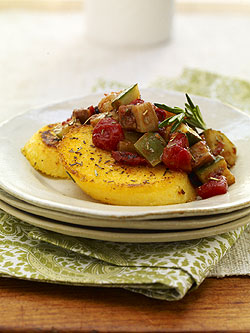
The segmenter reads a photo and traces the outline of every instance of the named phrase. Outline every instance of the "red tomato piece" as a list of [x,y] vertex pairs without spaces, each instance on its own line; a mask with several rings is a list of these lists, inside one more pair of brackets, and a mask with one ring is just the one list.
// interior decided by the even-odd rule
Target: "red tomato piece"
[[166,119],[167,115],[167,112],[164,110],[156,107],[155,110],[156,114],[158,118],[159,122],[161,122]]
[[116,121],[113,118],[109,117],[110,118],[105,118],[99,121],[94,128],[92,138],[93,144],[97,147],[106,150],[112,151],[117,149],[118,142],[124,139],[124,134],[121,125]]
[[181,170],[190,173],[192,170],[191,164],[192,158],[191,154],[188,150],[189,145],[188,140],[185,134],[183,133],[177,132],[173,132],[175,133],[171,134],[170,139],[167,145],[164,149],[162,159],[163,163],[171,170]]
[[164,148],[163,153],[162,160],[166,167],[170,169],[171,170],[177,170],[175,171],[181,170],[188,173],[192,171],[191,163],[192,157],[190,153],[187,149],[182,147],[178,145],[173,145],[169,147],[168,146]]
[[218,175],[220,176],[216,176],[208,181],[208,182],[200,186],[196,189],[197,195],[201,197],[203,199],[209,198],[214,196],[227,193],[228,187],[228,185],[226,177],[222,175]]
[[129,152],[117,151],[112,151],[112,156],[117,162],[127,164],[133,166],[143,165],[147,165],[148,164],[146,159],[134,153]]
[[91,115],[93,115],[95,113],[95,109],[93,105],[92,105],[88,107],[89,110]]
[[167,147],[175,146],[176,145],[186,149],[189,148],[189,144],[187,136],[183,133],[179,132],[175,132],[171,134],[170,139],[168,143]]
[[132,105],[143,104],[144,102],[144,100],[140,99],[136,99],[134,100],[130,103],[128,104]]

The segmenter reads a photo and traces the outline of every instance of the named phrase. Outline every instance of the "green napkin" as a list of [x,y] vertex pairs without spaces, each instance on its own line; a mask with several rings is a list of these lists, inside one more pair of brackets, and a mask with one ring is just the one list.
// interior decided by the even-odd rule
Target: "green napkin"
[[66,236],[36,228],[5,213],[0,211],[1,222],[0,227],[0,271],[2,275],[42,281],[63,283],[81,285],[122,287],[156,298],[170,300],[177,300],[182,298],[190,289],[199,285],[207,275],[210,269],[214,267],[236,241],[244,229],[243,227],[233,231],[218,236],[189,241],[168,243],[132,244],[91,240]]
[[[168,243],[132,244],[108,242],[65,236],[34,227],[0,210],[0,275],[41,281],[68,284],[95,286],[120,287],[155,298],[166,300],[179,300],[190,290],[198,286],[213,268],[235,243],[246,227],[242,227],[230,232],[215,236],[196,240]],[[161,78],[154,82],[151,86],[183,91],[195,94],[210,96],[214,98],[219,98],[246,111],[250,111],[250,83],[196,70],[185,70],[181,77],[171,81]],[[116,83],[101,82],[95,88],[103,85],[117,87]]]
[[180,77],[176,79],[170,80],[163,77],[159,78],[152,83],[151,82],[151,87],[155,87],[159,88],[179,91],[202,96],[208,97],[219,100],[225,103],[227,103],[236,107],[243,111],[245,111],[250,115],[250,82],[242,80],[229,77],[223,76],[213,73],[203,71],[196,69],[189,69],[185,69]]

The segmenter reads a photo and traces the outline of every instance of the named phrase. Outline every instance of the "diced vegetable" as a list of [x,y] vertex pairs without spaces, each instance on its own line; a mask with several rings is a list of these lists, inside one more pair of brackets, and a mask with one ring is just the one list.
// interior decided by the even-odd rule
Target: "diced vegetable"
[[176,132],[171,135],[171,136],[169,141],[167,145],[164,149],[162,159],[163,163],[171,170],[181,170],[185,172],[190,173],[192,170],[191,163],[192,157],[191,153],[187,149],[189,144],[186,136],[184,133]]
[[134,117],[136,121],[136,131],[143,133],[157,131],[158,129],[158,118],[156,114],[155,110],[153,106],[150,102],[146,102],[142,104],[133,105],[132,108],[132,112]]
[[92,138],[93,144],[97,147],[109,151],[116,150],[118,144],[124,137],[123,131],[121,125],[113,119],[111,118],[105,118],[101,120],[100,120],[96,126],[94,128]]
[[86,123],[90,124],[94,127],[96,126],[99,121],[105,118],[111,118],[115,120],[116,121],[118,121],[118,117],[117,112],[113,111],[110,112],[98,113],[92,115],[86,122]]
[[175,132],[170,135],[169,143],[168,141],[167,147],[170,148],[171,146],[175,146],[177,145],[183,148],[189,148],[189,143],[187,137],[184,133],[179,132]]
[[134,85],[121,92],[112,102],[112,106],[115,108],[117,108],[121,105],[125,105],[130,103],[137,99],[140,99],[140,94],[138,86],[138,84],[134,84]]
[[224,194],[227,193],[228,187],[227,181],[226,177],[221,175],[222,176],[218,176],[215,178],[211,179],[206,183],[200,186],[196,189],[197,193],[197,195],[204,199],[218,195]]
[[131,141],[124,139],[126,140],[121,140],[118,144],[117,149],[118,151],[127,152],[137,153],[137,152],[134,146],[134,142],[133,144]]
[[162,137],[163,137],[166,142],[168,142],[170,138],[171,132],[171,125],[161,128],[159,128],[158,131]]
[[[162,109],[155,107],[155,111],[158,118],[159,122],[161,122],[167,118],[169,113],[166,111]],[[172,113],[171,116],[173,115]]]
[[83,124],[84,124],[87,119],[94,114],[95,110],[93,106],[90,107],[85,109],[74,109],[72,113],[72,118],[78,119],[82,125]]
[[120,93],[118,92],[113,92],[109,94],[105,94],[105,95],[98,104],[98,109],[101,113],[110,112],[115,108],[112,105],[112,103]]
[[209,165],[206,165],[194,171],[200,180],[203,184],[208,182],[209,181],[211,177],[215,177],[219,175],[222,175],[226,177],[228,185],[232,185],[235,181],[235,177],[234,176],[227,167],[227,164],[223,156],[217,156],[214,162]]
[[144,157],[152,166],[155,166],[161,162],[161,159],[164,147],[166,146],[166,144],[165,140],[161,137],[159,133],[158,133],[148,132],[150,133],[145,133],[134,145],[138,153]]
[[147,165],[148,163],[146,159],[140,156],[136,153],[127,152],[123,151],[112,151],[111,155],[117,162],[122,163],[133,166],[143,165]]
[[132,105],[123,105],[119,107],[118,112],[118,116],[119,122],[121,125],[123,129],[130,130],[130,131],[133,130],[135,131],[137,127],[136,119],[132,111]]
[[144,102],[144,100],[140,99],[136,99],[129,103],[130,104],[135,105],[139,104],[143,104]]
[[153,131],[158,131],[158,118],[156,114],[153,105],[148,102],[140,104],[132,105],[123,105],[119,107],[118,112],[118,118],[121,125],[125,130],[135,131],[143,133]]
[[224,157],[229,167],[231,167],[235,164],[236,160],[236,148],[234,144],[228,139],[226,135],[219,131],[217,131],[212,129],[209,129],[205,130],[203,134],[204,134],[206,141],[212,152],[215,156],[220,155]]
[[199,168],[204,165],[207,164],[211,164],[214,160],[215,159],[213,155],[211,153],[209,148],[206,143],[207,142],[201,141],[198,142],[190,147],[190,152],[192,156],[192,168],[195,169]]
[[191,146],[196,143],[202,140],[202,139],[198,133],[193,129],[189,126],[187,124],[181,123],[177,129],[177,131],[179,131],[186,134],[186,135],[188,139],[190,147]]
[[192,158],[190,153],[187,149],[177,145],[168,148],[166,147],[163,152],[162,160],[166,167],[170,169],[171,170],[181,170],[188,173],[192,171],[191,164],[191,158]]
[[88,123],[90,123],[94,128],[100,120],[104,119],[107,115],[107,113],[98,113],[100,114],[95,114],[93,115],[89,118]]
[[135,143],[143,134],[138,132],[132,131],[128,131],[124,130],[123,133],[124,131],[124,135],[125,139],[131,141],[133,143]]

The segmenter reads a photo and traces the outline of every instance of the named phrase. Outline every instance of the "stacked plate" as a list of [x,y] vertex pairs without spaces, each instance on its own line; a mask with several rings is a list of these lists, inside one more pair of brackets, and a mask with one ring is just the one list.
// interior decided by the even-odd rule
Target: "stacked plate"
[[[233,230],[250,222],[250,159],[249,155],[250,139],[250,117],[231,107],[214,100],[200,97],[193,97],[194,102],[199,105],[205,120],[209,127],[221,130],[237,145],[238,155],[236,166],[232,170],[236,178],[236,183],[230,187],[227,194],[184,204],[164,206],[116,206],[103,204],[95,201],[82,192],[72,181],[48,178],[35,171],[21,153],[20,149],[35,132],[44,125],[65,120],[70,116],[73,109],[84,106],[95,105],[100,99],[102,95],[91,95],[84,98],[62,102],[27,112],[7,121],[0,126],[0,208],[24,221],[36,226],[63,234],[94,239],[124,242],[165,242],[194,239],[210,236]],[[148,101],[180,106],[184,104],[184,94],[151,89],[142,90],[142,97]]]

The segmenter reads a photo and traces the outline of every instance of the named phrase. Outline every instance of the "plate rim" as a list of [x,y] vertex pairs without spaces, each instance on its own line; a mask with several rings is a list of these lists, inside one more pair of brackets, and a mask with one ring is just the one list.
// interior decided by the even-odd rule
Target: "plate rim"
[[142,220],[124,220],[118,219],[118,220],[86,218],[82,216],[73,215],[66,213],[55,211],[53,211],[27,203],[7,194],[7,196],[0,188],[0,204],[1,206],[1,201],[21,211],[41,217],[49,218],[62,223],[70,223],[79,226],[112,228],[123,229],[148,230],[179,230],[200,229],[219,225],[230,222],[250,214],[250,207],[230,213],[226,213],[206,217],[199,217],[180,219],[172,219]]
[[[42,219],[19,210],[4,203],[5,210],[8,213],[29,224],[36,227],[58,233],[62,235],[105,241],[127,243],[152,243],[184,241],[198,239],[206,237],[211,237],[231,231],[249,224],[249,216],[244,217],[218,226],[186,231],[166,231],[162,234],[158,233],[144,234],[122,233],[107,231],[99,231],[88,229],[84,229],[84,227],[56,223]],[[41,226],[40,222],[44,220],[42,226]],[[139,239],[135,240],[137,236]],[[114,235],[115,239],[112,239]]]

